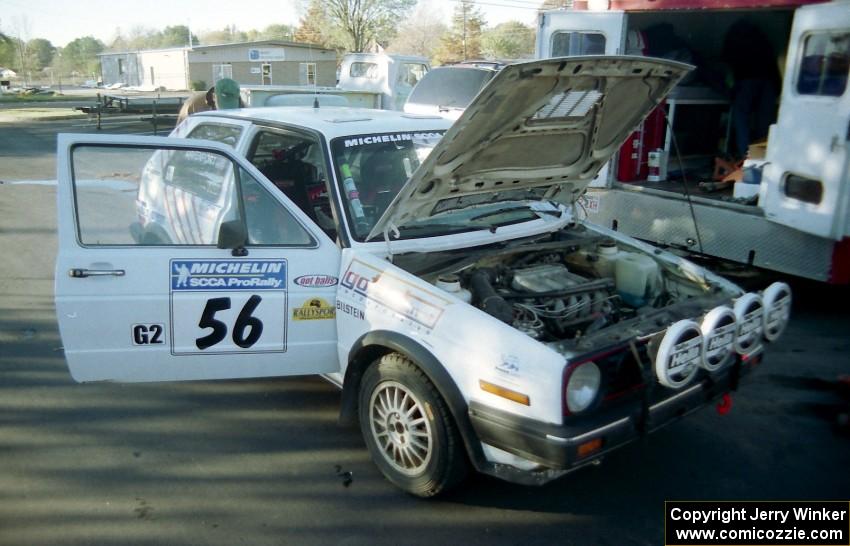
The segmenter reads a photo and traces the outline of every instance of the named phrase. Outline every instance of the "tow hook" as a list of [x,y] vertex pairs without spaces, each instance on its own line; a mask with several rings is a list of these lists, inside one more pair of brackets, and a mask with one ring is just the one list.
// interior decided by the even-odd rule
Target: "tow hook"
[[716,410],[719,415],[724,416],[728,414],[731,410],[733,405],[733,401],[731,396],[729,393],[725,393],[722,397],[721,401],[716,405]]

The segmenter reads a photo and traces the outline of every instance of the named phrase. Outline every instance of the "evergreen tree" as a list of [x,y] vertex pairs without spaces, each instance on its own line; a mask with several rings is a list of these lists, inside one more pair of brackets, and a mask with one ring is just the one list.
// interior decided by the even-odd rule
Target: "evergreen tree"
[[482,33],[486,23],[483,12],[470,0],[462,0],[455,9],[449,31],[442,36],[435,60],[440,64],[472,59],[478,59],[482,58],[481,43]]

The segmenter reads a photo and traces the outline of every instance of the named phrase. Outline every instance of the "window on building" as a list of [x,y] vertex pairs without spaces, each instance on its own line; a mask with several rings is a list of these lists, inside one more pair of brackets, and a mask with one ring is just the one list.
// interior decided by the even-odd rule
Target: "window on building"
[[232,78],[232,67],[231,63],[225,63],[221,64],[214,64],[212,70],[212,78],[214,83],[221,79],[226,78]]
[[600,33],[570,32],[556,32],[552,37],[552,46],[551,51],[553,57],[564,56],[589,55],[601,55],[605,54],[606,39],[604,35]]
[[118,74],[119,76],[123,76],[126,72],[126,63],[124,59],[119,59],[117,60],[118,64]]
[[317,67],[316,63],[300,63],[299,70],[299,77],[301,85],[316,85],[316,75]]
[[848,74],[850,70],[850,32],[827,32],[809,35],[805,38],[803,55],[801,61],[797,81],[797,90],[800,94],[830,96],[842,96],[847,86]]

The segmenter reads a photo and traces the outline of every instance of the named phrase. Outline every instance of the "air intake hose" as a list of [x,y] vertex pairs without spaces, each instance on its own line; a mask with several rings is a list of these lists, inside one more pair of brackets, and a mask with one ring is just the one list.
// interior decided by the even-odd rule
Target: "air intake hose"
[[513,320],[512,306],[502,297],[496,293],[491,283],[496,277],[496,273],[493,269],[481,268],[472,273],[469,278],[470,289],[473,295],[476,304],[487,313],[496,318],[510,325]]

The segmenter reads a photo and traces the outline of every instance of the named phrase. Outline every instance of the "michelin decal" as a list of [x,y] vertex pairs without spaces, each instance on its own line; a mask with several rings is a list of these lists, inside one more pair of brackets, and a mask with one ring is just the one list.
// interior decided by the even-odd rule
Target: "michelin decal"
[[287,275],[288,269],[286,260],[254,260],[250,259],[200,260],[176,259],[169,262],[169,275],[171,316],[170,335],[172,354],[208,354],[286,352],[288,307]]
[[171,291],[196,290],[277,290],[286,288],[286,260],[171,260]]

